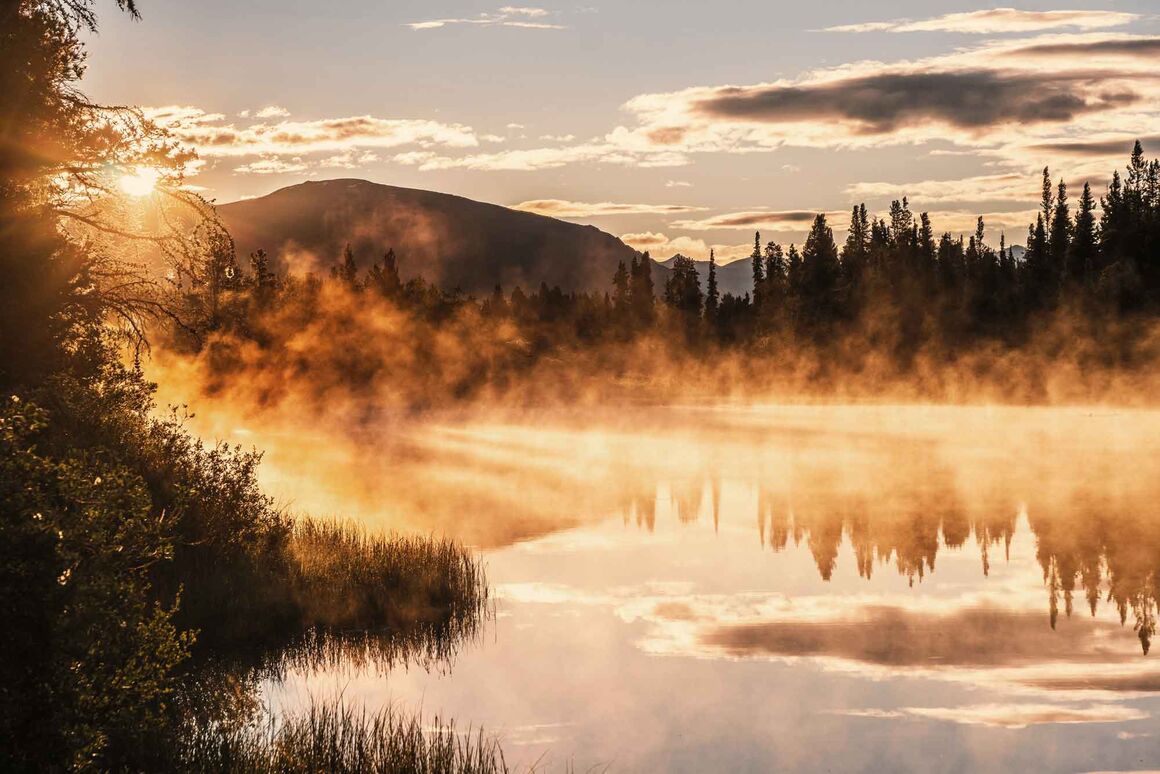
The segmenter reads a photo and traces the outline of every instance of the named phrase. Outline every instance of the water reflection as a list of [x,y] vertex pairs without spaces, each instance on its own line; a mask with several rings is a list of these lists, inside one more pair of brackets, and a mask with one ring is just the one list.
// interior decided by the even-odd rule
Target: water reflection
[[[284,496],[299,503],[310,497],[378,525],[448,533],[482,546],[502,600],[488,638],[464,650],[451,672],[381,670],[359,655],[306,666],[289,659],[268,691],[277,701],[295,703],[305,694],[340,690],[372,704],[414,701],[506,734],[516,762],[584,751],[575,766],[616,761],[618,769],[846,768],[869,750],[894,769],[929,769],[919,750],[940,749],[940,768],[995,769],[1138,768],[1141,751],[1160,754],[1146,722],[1160,707],[1160,671],[1146,655],[1155,634],[1160,557],[1160,417],[1149,412],[911,407],[789,407],[734,409],[690,408],[425,422],[392,434],[389,445],[365,438],[341,451],[349,465],[326,471],[351,486],[315,490],[312,468],[275,448],[267,460]],[[1041,729],[1038,742],[970,741],[946,729]]]

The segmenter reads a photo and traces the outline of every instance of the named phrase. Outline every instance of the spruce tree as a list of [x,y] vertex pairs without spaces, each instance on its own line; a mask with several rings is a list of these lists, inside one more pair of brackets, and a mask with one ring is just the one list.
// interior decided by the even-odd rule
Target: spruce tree
[[764,274],[763,259],[760,242],[760,232],[756,232],[755,237],[754,250],[750,257],[752,266],[753,288],[753,306],[760,308],[764,287]]
[[616,311],[622,312],[628,308],[630,288],[630,279],[628,271],[623,260],[620,260],[613,278],[613,286],[614,290],[613,303]]
[[715,323],[717,318],[719,307],[719,293],[717,279],[715,253],[711,248],[709,263],[707,282],[707,292],[705,300],[705,317],[708,322]]
[[1061,177],[1058,187],[1053,210],[1048,241],[1048,250],[1052,269],[1063,281],[1071,278],[1067,263],[1071,234],[1071,221],[1067,197],[1066,185]]
[[1079,202],[1079,208],[1075,216],[1074,232],[1068,253],[1067,268],[1067,276],[1074,280],[1082,280],[1089,288],[1094,281],[1097,243],[1096,238],[1095,201],[1089,184],[1085,182]]
[[839,275],[838,251],[824,214],[819,213],[815,218],[802,252],[801,283],[802,302],[806,307],[811,322],[826,323],[836,316],[835,292]]

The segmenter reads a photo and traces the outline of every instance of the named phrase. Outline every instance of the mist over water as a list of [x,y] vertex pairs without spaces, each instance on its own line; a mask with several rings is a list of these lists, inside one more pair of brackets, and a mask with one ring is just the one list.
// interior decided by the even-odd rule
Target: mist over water
[[395,704],[444,713],[498,733],[510,762],[637,770],[873,769],[880,763],[904,769],[1128,770],[1160,754],[1151,719],[1159,709],[1160,673],[1147,653],[1154,635],[1160,542],[1154,504],[1160,501],[1160,412],[1148,409],[858,404],[686,405],[525,410],[476,408],[394,415],[352,429],[282,411],[249,411],[203,399],[191,426],[201,434],[264,448],[263,484],[292,510],[349,517],[370,528],[449,535],[481,549],[498,602],[487,632],[440,668],[401,668],[362,659],[290,666],[264,692],[275,711],[336,694],[374,708]]

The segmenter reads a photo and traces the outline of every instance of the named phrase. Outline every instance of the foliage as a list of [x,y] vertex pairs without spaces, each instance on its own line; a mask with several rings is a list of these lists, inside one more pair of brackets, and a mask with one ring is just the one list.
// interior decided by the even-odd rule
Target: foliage
[[151,597],[148,570],[172,556],[172,525],[153,509],[142,478],[100,449],[75,449],[56,457],[46,455],[46,436],[52,432],[50,414],[13,396],[0,411],[0,607],[6,614],[0,670],[0,735],[5,738],[4,768],[33,769],[51,760],[77,769],[137,756],[142,738],[162,735],[165,709],[176,688],[175,669],[188,654],[193,635],[176,631],[172,612]]

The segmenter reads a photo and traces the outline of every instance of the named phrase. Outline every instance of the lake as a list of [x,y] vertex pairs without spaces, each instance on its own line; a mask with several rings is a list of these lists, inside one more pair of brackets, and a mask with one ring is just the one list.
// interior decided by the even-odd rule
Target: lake
[[1154,633],[1160,559],[1160,413],[1106,408],[1014,408],[913,406],[689,406],[432,417],[334,434],[255,423],[232,431],[268,450],[263,483],[295,509],[349,515],[368,526],[448,534],[479,547],[494,594],[494,613],[481,634],[440,663],[293,665],[264,688],[275,712],[339,693],[349,702],[419,711],[496,733],[515,769],[642,771],[1131,771],[1160,767],[1160,668],[1148,651]]

